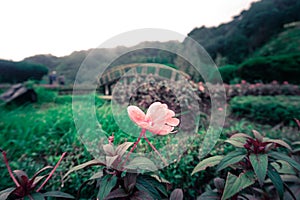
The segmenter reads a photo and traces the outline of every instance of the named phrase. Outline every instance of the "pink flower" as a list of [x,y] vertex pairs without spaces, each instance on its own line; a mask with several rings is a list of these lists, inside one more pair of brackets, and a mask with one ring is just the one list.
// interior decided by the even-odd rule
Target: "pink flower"
[[135,106],[129,106],[127,109],[130,119],[143,129],[146,129],[154,134],[161,135],[166,135],[170,133],[174,128],[174,127],[178,125],[180,121],[176,118],[172,118],[176,115],[175,114],[172,110],[168,109],[168,106],[159,102],[154,102],[156,103],[151,104],[147,111],[146,115],[142,110]]

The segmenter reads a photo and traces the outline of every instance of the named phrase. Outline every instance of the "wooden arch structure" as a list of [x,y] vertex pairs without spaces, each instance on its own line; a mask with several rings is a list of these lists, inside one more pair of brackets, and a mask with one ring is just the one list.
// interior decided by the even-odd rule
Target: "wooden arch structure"
[[186,73],[163,64],[151,63],[134,63],[132,64],[127,64],[123,65],[115,66],[105,71],[98,79],[99,88],[103,88],[105,96],[106,95],[110,95],[112,92],[112,87],[121,77],[129,84],[136,76],[145,77],[151,74],[157,78],[174,81],[177,81],[183,78],[190,79],[190,76]]

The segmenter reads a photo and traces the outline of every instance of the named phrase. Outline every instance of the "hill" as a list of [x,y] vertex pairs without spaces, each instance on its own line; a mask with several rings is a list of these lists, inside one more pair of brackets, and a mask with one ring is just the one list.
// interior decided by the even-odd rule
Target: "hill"
[[[169,49],[173,49],[178,48],[181,42],[175,41],[169,41],[167,42],[143,42],[135,46],[129,47],[120,46],[115,48],[106,48],[92,49],[85,51],[77,51],[67,56],[61,57],[56,57],[52,55],[38,55],[30,57],[24,59],[24,61],[37,64],[42,64],[47,66],[51,71],[55,70],[60,74],[64,74],[66,78],[66,83],[71,83],[75,80],[76,74],[80,66],[86,57],[86,56],[90,54],[90,62],[91,66],[103,66],[108,65],[113,66],[121,64],[125,64],[135,62],[144,62],[168,64],[174,64],[176,56],[169,53],[165,51],[152,49],[142,49],[150,43],[157,48],[168,47]],[[117,59],[113,63],[109,63],[114,58],[119,55],[124,53],[128,51],[132,51],[131,52]],[[87,71],[86,74],[88,76],[89,71]]]
[[239,15],[235,16],[231,22],[215,27],[208,28],[204,26],[191,31],[188,35],[200,43],[207,50],[214,60],[216,60],[218,65],[227,64],[237,64],[252,56],[254,52],[255,52],[265,44],[273,37],[284,30],[284,26],[285,24],[300,20],[300,0],[261,0],[263,1],[256,2],[251,5],[250,9],[246,11],[242,11]]
[[16,62],[4,60],[0,60],[0,83],[18,83],[23,82],[29,80],[41,80],[43,76],[47,74],[48,70],[44,65],[31,63],[27,62]]
[[286,29],[285,30],[274,37],[254,53],[254,56],[269,56],[287,54],[293,53],[300,52],[300,24],[299,22],[295,24],[296,25],[291,27],[287,25]]

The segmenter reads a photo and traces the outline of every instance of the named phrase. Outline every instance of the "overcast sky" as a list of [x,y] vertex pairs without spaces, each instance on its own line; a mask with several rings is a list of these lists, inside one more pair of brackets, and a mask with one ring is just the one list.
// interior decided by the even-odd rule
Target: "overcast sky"
[[[119,34],[136,29],[147,28],[159,28],[171,30],[181,34],[186,35],[193,29],[204,25],[208,27],[215,26],[231,20],[233,16],[238,15],[243,9],[248,9],[251,3],[258,0],[153,0],[149,1],[143,0],[87,0],[83,1],[67,0],[0,0],[0,58],[5,59],[18,61],[26,57],[38,54],[51,54],[57,56],[62,56],[67,55],[74,51],[85,50],[97,47],[107,40]],[[121,45],[135,45],[129,42]],[[171,40],[176,38],[167,38]]]

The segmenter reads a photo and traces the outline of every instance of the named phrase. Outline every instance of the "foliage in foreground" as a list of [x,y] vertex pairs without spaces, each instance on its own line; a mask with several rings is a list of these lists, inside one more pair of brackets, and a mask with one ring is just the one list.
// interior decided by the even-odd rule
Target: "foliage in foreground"
[[[254,137],[242,133],[238,133],[231,136],[226,142],[236,147],[236,150],[231,152],[226,155],[219,155],[207,158],[201,161],[195,168],[192,174],[204,170],[208,167],[212,167],[217,165],[217,171],[220,172],[226,169],[228,171],[226,179],[218,178],[214,178],[214,183],[215,189],[210,189],[200,195],[199,199],[222,199],[222,200],[243,198],[248,199],[277,199],[275,198],[285,199],[290,198],[295,199],[300,188],[300,184],[295,184],[294,180],[299,180],[298,174],[300,170],[300,164],[294,159],[287,155],[285,151],[278,151],[278,148],[284,148],[288,151],[292,152],[292,147],[282,140],[272,139],[262,136],[258,131],[253,131]],[[297,188],[296,192],[290,189],[291,186],[296,186]]]

